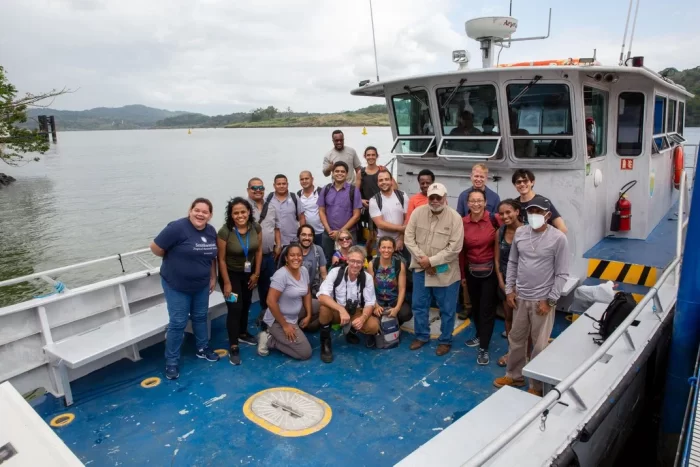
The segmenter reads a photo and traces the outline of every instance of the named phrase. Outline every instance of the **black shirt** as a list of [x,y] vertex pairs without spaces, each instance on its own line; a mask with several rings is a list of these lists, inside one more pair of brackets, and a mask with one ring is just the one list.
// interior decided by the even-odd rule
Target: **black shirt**
[[548,221],[548,224],[553,225],[553,221],[561,217],[558,211],[552,202],[548,199],[541,195],[537,194],[529,201],[525,202],[520,201],[521,205],[521,214],[523,218],[523,223],[528,226],[527,211],[526,213],[528,207],[533,204],[537,204],[535,200],[547,200],[551,207],[551,215]]
[[366,173],[364,167],[361,171],[361,185],[360,190],[362,199],[367,200],[371,199],[375,195],[380,192],[378,185],[378,179],[379,169],[375,174],[370,174]]

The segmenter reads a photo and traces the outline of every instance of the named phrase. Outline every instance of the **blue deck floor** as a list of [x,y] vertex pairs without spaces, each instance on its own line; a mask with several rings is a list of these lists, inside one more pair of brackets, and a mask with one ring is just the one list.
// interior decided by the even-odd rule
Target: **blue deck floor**
[[638,240],[622,238],[607,237],[599,242],[584,254],[584,258],[590,258],[627,263],[638,264],[663,269],[672,261],[675,256],[677,225],[678,227],[678,203],[675,203],[649,235],[646,240]]
[[[349,346],[339,334],[334,335],[335,362],[326,365],[319,360],[319,334],[309,335],[315,353],[310,361],[295,362],[273,350],[267,358],[258,357],[254,346],[242,346],[242,366],[232,367],[226,358],[214,364],[194,358],[193,338],[188,335],[184,344],[180,380],[168,381],[163,376],[163,343],[142,351],[142,361],[122,360],[76,381],[72,385],[76,403],[66,410],[61,400],[48,395],[34,401],[33,406],[47,422],[57,415],[67,412],[75,414],[75,421],[55,432],[86,465],[130,465],[141,464],[182,466],[205,465],[320,465],[387,466],[396,463],[493,393],[492,380],[504,372],[495,362],[507,349],[507,340],[501,337],[503,321],[498,319],[490,350],[492,362],[489,366],[476,366],[476,350],[465,347],[464,341],[474,333],[471,326],[455,338],[452,352],[442,358],[435,355],[435,342],[414,353],[408,349],[412,336],[404,332],[400,348],[389,350],[369,350],[362,345]],[[297,388],[325,401],[332,408],[332,419],[324,429],[308,436],[295,438],[276,436],[248,420],[241,409],[250,396],[264,389],[283,386]],[[223,316],[212,323],[212,348],[228,348]],[[162,384],[146,390],[139,385],[143,378],[161,376]],[[559,313],[553,335],[557,335],[569,323]],[[254,304],[251,316],[256,315],[258,305]]]

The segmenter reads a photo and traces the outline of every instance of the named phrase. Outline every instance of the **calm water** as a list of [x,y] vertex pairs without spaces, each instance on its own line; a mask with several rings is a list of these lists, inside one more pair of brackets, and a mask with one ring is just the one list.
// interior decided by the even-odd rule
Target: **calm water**
[[[321,172],[322,155],[331,148],[330,128],[289,129],[225,129],[195,130],[189,136],[186,130],[150,130],[59,133],[59,142],[40,161],[18,169],[1,169],[19,180],[0,192],[0,280],[146,247],[152,239],[169,221],[185,215],[191,201],[200,195],[209,198],[214,204],[213,225],[218,229],[222,222],[225,203],[231,196],[244,195],[248,179],[258,175],[270,189],[275,174],[284,173],[290,178],[290,189],[299,190],[298,173],[305,169],[311,170],[318,185],[327,183]],[[346,128],[346,143],[360,151],[369,144],[379,148],[381,162],[387,162],[392,140],[389,128],[369,128],[366,136],[361,135],[361,128]],[[58,277],[70,287],[113,276],[121,272],[118,262],[114,261],[72,273],[64,273]],[[0,307],[51,290],[42,280],[29,284],[0,288]],[[686,131],[689,142],[696,143],[700,138],[700,127]],[[126,271],[133,271],[143,267],[132,259],[126,259]]]
[[[186,130],[156,130],[73,132],[59,133],[59,142],[40,161],[18,169],[0,168],[18,180],[0,192],[0,280],[146,247],[154,237],[170,220],[185,216],[191,200],[201,196],[211,199],[214,205],[213,225],[217,228],[223,223],[225,202],[232,196],[245,195],[248,178],[260,176],[270,192],[274,176],[278,173],[286,174],[294,191],[299,190],[298,173],[305,169],[311,170],[318,185],[328,183],[321,171],[322,156],[332,147],[330,128],[282,129],[196,129],[189,136]],[[361,128],[345,128],[346,144],[361,152],[367,145],[375,145],[380,151],[380,163],[388,161],[392,141],[390,128],[368,128],[368,135],[361,135]],[[64,273],[58,277],[69,287],[83,284],[121,272],[118,262],[114,261],[76,273]],[[31,284],[0,289],[0,307],[49,289],[41,280]],[[133,260],[124,260],[127,271],[141,267]]]

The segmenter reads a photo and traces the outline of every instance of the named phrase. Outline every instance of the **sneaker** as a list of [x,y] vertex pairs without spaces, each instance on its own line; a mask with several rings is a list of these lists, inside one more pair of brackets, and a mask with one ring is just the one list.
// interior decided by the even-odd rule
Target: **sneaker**
[[524,379],[519,380],[515,380],[508,376],[505,376],[497,378],[493,381],[493,385],[498,388],[505,386],[518,387],[524,387],[526,383]]
[[480,344],[479,338],[477,337],[473,337],[475,338],[470,339],[465,342],[465,345],[469,347],[478,347]]
[[231,347],[229,351],[229,360],[230,364],[235,365],[240,365],[241,363],[240,355],[239,353],[240,351],[238,346],[234,347]]
[[365,343],[366,347],[371,349],[376,347],[376,340],[374,335],[367,335],[366,338]]
[[501,334],[501,337],[506,338],[508,338],[508,336],[506,332],[507,331],[503,331]]
[[351,331],[346,334],[346,339],[347,343],[352,344],[354,345],[359,343],[360,339],[356,332],[352,331]]
[[482,365],[488,365],[490,361],[489,355],[487,350],[483,349],[480,348],[478,354],[477,360],[477,364]]
[[165,375],[168,380],[174,380],[179,378],[179,370],[177,366],[175,365],[166,365],[165,371]]
[[457,318],[461,320],[465,320],[469,318],[469,312],[467,311],[462,311],[458,313],[457,314]]
[[264,357],[269,355],[268,340],[270,336],[269,331],[264,331],[258,334],[257,354]]
[[211,348],[207,347],[201,349],[196,352],[196,356],[199,358],[205,359],[211,362],[214,362],[219,360],[220,359],[219,355],[214,352]]
[[250,334],[246,332],[239,335],[238,340],[243,343],[254,346],[257,345],[257,341],[255,337]]

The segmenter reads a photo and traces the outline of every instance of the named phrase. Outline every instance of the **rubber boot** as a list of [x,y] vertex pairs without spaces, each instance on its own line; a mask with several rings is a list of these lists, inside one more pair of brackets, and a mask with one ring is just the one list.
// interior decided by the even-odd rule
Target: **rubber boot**
[[333,360],[332,345],[330,329],[330,325],[323,325],[320,330],[321,352],[321,360],[325,363],[331,363]]

